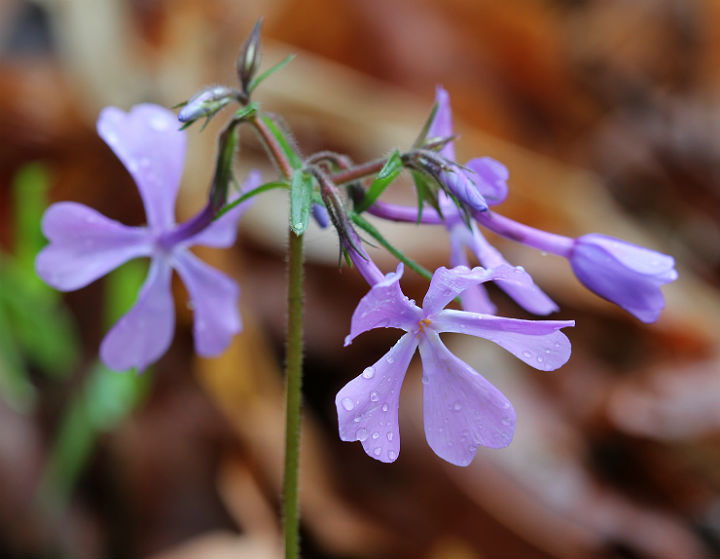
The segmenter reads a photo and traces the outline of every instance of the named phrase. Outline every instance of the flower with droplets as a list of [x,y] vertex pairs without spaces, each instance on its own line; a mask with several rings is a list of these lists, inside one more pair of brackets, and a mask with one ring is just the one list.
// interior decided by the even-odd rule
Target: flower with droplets
[[671,256],[600,234],[588,234],[576,239],[568,257],[573,270],[578,279],[589,289],[604,298],[619,305],[642,321],[648,323],[656,321],[666,302],[659,287],[678,278],[674,260]]
[[[109,368],[121,371],[136,367],[140,372],[166,352],[173,337],[175,316],[171,287],[172,269],[177,271],[188,290],[194,312],[194,339],[196,351],[202,356],[214,356],[225,350],[233,336],[241,330],[238,302],[239,290],[234,281],[197,258],[189,249],[193,245],[227,247],[234,244],[237,222],[247,205],[241,204],[213,222],[209,207],[184,224],[175,225],[174,207],[185,158],[185,133],[178,130],[175,115],[163,107],[142,103],[127,113],[110,106],[101,112],[97,125],[98,132],[134,178],[143,202],[148,222],[146,227],[130,227],[108,218],[88,207],[74,202],[59,202],[48,208],[42,220],[43,234],[51,241],[36,258],[36,271],[46,283],[62,291],[72,291],[85,286],[129,260],[140,257],[150,257],[149,272],[133,307],[115,324],[102,341],[100,351],[101,359]],[[248,189],[260,184],[259,174],[252,171],[243,188]]]
[[[450,265],[455,266],[471,266],[465,250],[473,254],[479,264],[488,269],[509,265],[500,252],[491,245],[480,232],[475,223],[467,224],[462,218],[458,208],[442,191],[439,197],[450,242]],[[509,172],[503,164],[489,157],[471,159],[466,165],[466,169],[473,173],[468,175],[474,182],[478,192],[489,205],[499,204],[507,198]],[[558,310],[557,306],[529,277],[524,282],[499,282],[498,286],[527,311],[539,315],[546,315]],[[436,89],[436,98],[437,110],[428,132],[428,138],[441,137],[451,137],[453,133],[452,117],[449,96],[446,90],[439,86]],[[479,283],[466,289],[460,296],[463,308],[468,311],[492,314],[496,313],[496,307],[490,299],[484,286]],[[454,142],[450,141],[443,146],[440,153],[451,161],[455,159]]]
[[399,285],[403,270],[401,263],[397,270],[374,283],[353,314],[350,334],[346,339],[346,345],[362,332],[379,327],[399,328],[406,332],[382,358],[342,388],[336,396],[340,437],[346,441],[360,441],[368,456],[384,462],[396,461],[400,448],[398,417],[399,392],[412,356],[418,348],[423,366],[424,427],[427,440],[436,455],[453,464],[464,466],[471,462],[479,446],[501,448],[510,444],[515,428],[515,413],[511,404],[503,394],[473,369],[450,352],[438,336],[443,332],[463,333],[487,339],[509,351],[528,364],[540,370],[554,370],[566,362],[570,354],[570,342],[560,329],[574,325],[574,321],[529,321],[443,308],[469,287],[489,280],[521,284],[528,282],[528,275],[510,266],[500,266],[491,270],[464,267],[440,268],[435,271],[421,309],[403,294]]

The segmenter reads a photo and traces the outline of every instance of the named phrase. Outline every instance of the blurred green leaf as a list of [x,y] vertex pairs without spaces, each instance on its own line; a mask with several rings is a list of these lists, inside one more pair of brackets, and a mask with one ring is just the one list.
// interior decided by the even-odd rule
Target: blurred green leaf
[[47,193],[50,181],[48,170],[43,164],[36,162],[27,165],[20,169],[15,176],[12,184],[14,227],[14,258],[18,268],[24,273],[23,281],[36,284],[43,284],[39,277],[35,274],[34,261],[37,254],[46,243],[41,230],[41,223],[43,214],[47,206]]
[[266,79],[276,72],[284,67],[294,59],[296,55],[295,54],[291,54],[280,62],[276,64],[258,76],[253,79],[250,84],[248,90],[250,93],[262,83]]

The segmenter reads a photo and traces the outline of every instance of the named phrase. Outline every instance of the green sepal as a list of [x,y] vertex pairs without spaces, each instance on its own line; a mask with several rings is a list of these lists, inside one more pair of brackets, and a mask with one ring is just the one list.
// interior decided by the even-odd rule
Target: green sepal
[[380,196],[390,184],[399,174],[403,167],[402,159],[397,148],[388,159],[374,180],[371,186],[360,203],[355,207],[355,211],[360,213],[368,209]]
[[301,169],[296,169],[293,174],[291,182],[290,193],[290,226],[294,233],[299,236],[303,234],[307,228],[309,221],[314,183],[313,177],[305,172]]
[[382,246],[396,258],[404,263],[411,269],[428,280],[432,280],[432,273],[396,248],[385,239],[377,229],[360,215],[354,212],[349,215],[353,222],[359,227],[365,231],[378,241]]
[[418,148],[422,147],[425,143],[427,134],[430,127],[434,119],[438,109],[438,104],[439,103],[435,102],[428,117],[421,130],[413,145],[414,148]]
[[261,82],[262,82],[276,72],[284,67],[288,64],[295,58],[296,54],[291,54],[280,62],[276,64],[252,80],[248,88],[248,93],[252,93],[255,88],[259,86]]

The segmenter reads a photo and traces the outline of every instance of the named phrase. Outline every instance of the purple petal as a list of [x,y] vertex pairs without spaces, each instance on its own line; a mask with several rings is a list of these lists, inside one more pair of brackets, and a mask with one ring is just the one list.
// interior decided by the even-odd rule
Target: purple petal
[[[504,291],[518,304],[526,310],[536,315],[546,315],[559,310],[558,306],[535,284],[531,276],[519,268],[514,268],[520,272],[513,275],[512,282],[498,277],[496,280],[499,287]],[[510,265],[495,247],[489,244],[473,222],[471,233],[463,226],[468,233],[466,238],[469,248],[475,255],[481,265],[487,268],[496,268]]]
[[[445,89],[438,85],[436,88],[436,95],[435,100],[438,106],[433,121],[428,129],[427,138],[445,138],[453,135],[453,131],[452,116],[450,104],[449,95]],[[454,142],[448,142],[438,153],[451,161],[455,160]]]
[[100,353],[102,361],[112,370],[123,371],[136,367],[140,373],[149,365],[161,357],[167,350],[172,340],[175,322],[173,300],[170,285],[172,270],[167,260],[163,258],[153,258],[147,278],[133,307],[115,324],[102,341]]
[[381,359],[343,387],[338,393],[335,400],[338,414],[340,440],[347,441],[360,441],[367,455],[383,462],[394,462],[399,454],[400,442],[398,418],[399,394],[408,366],[417,346],[417,337],[412,334],[405,334],[398,341]]
[[208,265],[187,250],[179,250],[174,253],[175,259],[173,265],[181,277],[189,293],[194,311],[194,339],[197,353],[203,356],[216,356],[226,349],[234,335],[241,331],[241,323],[238,307],[239,289],[235,282],[224,274]]
[[437,333],[427,332],[427,336],[421,339],[419,346],[423,366],[424,398],[424,421],[426,438],[430,446],[439,457],[455,465],[466,466],[472,461],[479,445],[495,448],[507,447],[513,438],[516,417],[512,405],[502,393],[472,368],[454,355],[444,346]]
[[674,281],[678,277],[674,265],[674,259],[670,256],[599,234],[589,234],[577,239],[570,258],[570,263],[577,277],[584,285],[597,294],[617,304],[644,322],[655,322],[666,303],[659,286]]
[[168,231],[174,224],[174,210],[177,191],[181,178],[185,155],[185,133],[177,129],[176,116],[170,111],[160,106],[149,104],[141,104],[133,107],[128,114],[115,107],[107,107],[101,112],[97,124],[98,133],[111,148],[133,177],[141,194],[150,226],[156,231]]
[[422,318],[422,311],[402,293],[399,282],[403,272],[403,264],[400,262],[396,272],[387,274],[384,279],[373,285],[368,293],[362,298],[354,312],[352,318],[350,334],[345,338],[345,346],[349,345],[355,337],[364,332],[373,328],[384,327],[397,328],[409,331],[418,328],[418,323]]
[[51,242],[38,254],[35,265],[38,275],[51,286],[62,291],[71,291],[87,285],[130,259],[150,255],[152,251],[152,244],[149,233],[145,228],[129,227],[108,218],[96,211],[81,204],[70,202],[62,202],[51,205],[43,215],[42,226],[43,233]]
[[509,171],[504,165],[496,160],[489,157],[471,159],[466,165],[474,174],[469,175],[475,183],[479,191],[489,205],[495,205],[501,203],[506,199],[508,192],[507,181],[509,177]]
[[451,301],[462,292],[470,287],[493,279],[494,271],[477,267],[470,269],[464,266],[459,266],[449,269],[444,267],[438,268],[434,273],[430,285],[423,301],[423,313],[427,318],[440,311]]
[[[495,314],[497,309],[490,299],[486,289],[482,284],[477,284],[469,287],[460,293],[462,307],[467,311],[485,314]],[[465,247],[468,243],[467,238],[471,233],[465,224],[461,221],[451,227],[449,232],[450,242],[450,263],[452,267],[463,266],[469,268],[470,264],[465,251]]]
[[[237,206],[223,215],[202,231],[196,235],[188,239],[183,244],[187,246],[198,245],[225,248],[232,246],[235,241],[238,221],[253,202],[253,197]],[[230,203],[242,195],[259,186],[260,186],[262,178],[260,172],[252,169],[241,187],[241,192],[236,192],[229,200]]]
[[554,370],[563,365],[570,358],[571,348],[569,340],[559,329],[574,326],[574,321],[539,321],[514,319],[454,310],[444,310],[432,319],[432,329],[438,332],[456,332],[485,338],[495,343],[536,369],[547,371]]

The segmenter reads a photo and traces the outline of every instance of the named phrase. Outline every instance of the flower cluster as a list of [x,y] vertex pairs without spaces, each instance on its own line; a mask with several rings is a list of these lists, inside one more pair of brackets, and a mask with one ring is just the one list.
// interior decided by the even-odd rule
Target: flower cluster
[[[672,257],[597,233],[574,239],[534,229],[491,210],[507,198],[509,173],[504,165],[489,157],[475,158],[462,165],[455,158],[451,109],[447,91],[437,87],[435,113],[416,147],[383,163],[354,166],[347,156],[323,151],[302,160],[279,123],[248,100],[254,88],[268,73],[257,79],[259,24],[237,63],[242,90],[213,85],[192,98],[177,115],[155,105],[138,105],[128,113],[112,107],[101,111],[97,130],[134,178],[144,204],[148,226],[130,228],[82,205],[68,201],[52,205],[46,212],[42,226],[50,244],[37,256],[36,271],[49,284],[62,291],[79,289],[132,258],[149,257],[149,272],[135,304],[107,333],[100,348],[101,359],[113,370],[143,369],[163,355],[173,340],[174,306],[171,290],[172,271],[176,270],[188,289],[194,311],[194,341],[198,355],[219,355],[242,328],[238,308],[239,287],[229,278],[190,253],[191,246],[229,247],[235,240],[237,223],[250,197],[272,188],[286,188],[290,194],[291,232],[301,237],[311,214],[323,228],[332,223],[339,235],[342,248],[371,287],[354,312],[346,345],[362,332],[379,327],[397,328],[405,332],[386,354],[340,390],[336,398],[340,436],[345,441],[360,441],[368,456],[384,462],[395,462],[401,449],[398,419],[399,392],[412,357],[417,349],[423,366],[425,435],[432,450],[448,462],[464,466],[471,462],[479,446],[499,448],[510,444],[515,428],[515,410],[504,395],[444,345],[439,334],[449,332],[473,335],[498,345],[529,365],[545,372],[562,366],[570,357],[570,342],[561,329],[573,326],[575,321],[514,319],[497,316],[483,284],[492,281],[528,312],[545,316],[559,309],[522,267],[512,265],[484,238],[480,227],[535,248],[567,258],[578,279],[595,293],[621,306],[644,322],[656,321],[665,303],[659,287],[678,278]],[[443,226],[449,235],[451,268],[439,267],[433,274],[421,308],[403,294],[399,283],[405,266],[401,263],[395,272],[384,274],[367,255],[352,223],[374,231],[360,216],[364,211],[385,219]],[[178,118],[187,127],[202,116],[208,120],[233,101],[242,104],[221,134],[217,164],[207,206],[184,224],[175,224],[174,207],[185,156],[185,134],[178,126]],[[240,191],[228,197],[228,186],[232,181],[232,161],[237,141],[236,127],[244,123],[254,127],[284,178],[261,186],[258,172],[251,172]],[[404,167],[414,171],[421,209],[385,203],[378,197]],[[344,184],[356,205],[348,210],[340,190]],[[368,190],[357,182],[372,174],[377,176]],[[463,310],[444,308],[458,298]],[[480,266],[471,267],[468,251]]]

